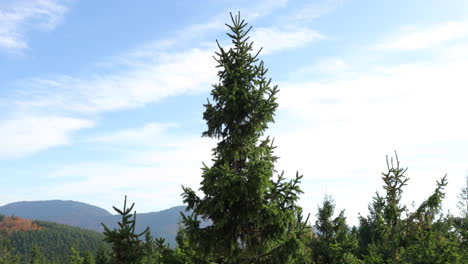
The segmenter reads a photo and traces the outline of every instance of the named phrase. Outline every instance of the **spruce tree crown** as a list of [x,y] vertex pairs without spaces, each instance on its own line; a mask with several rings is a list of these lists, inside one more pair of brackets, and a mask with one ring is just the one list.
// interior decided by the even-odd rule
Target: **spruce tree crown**
[[[259,52],[253,54],[253,42],[249,42],[248,34],[251,29],[239,16],[231,16],[232,25],[227,25],[230,31],[227,35],[231,39],[232,47],[227,51],[217,42],[219,50],[214,57],[220,69],[218,73],[219,83],[214,85],[211,94],[213,99],[204,105],[206,109],[203,116],[209,128],[202,135],[220,140],[213,150],[213,165],[209,167],[204,165],[200,190],[205,194],[201,199],[192,189],[184,187],[183,198],[189,209],[193,209],[193,216],[183,217],[188,237],[198,245],[201,251],[214,253],[219,263],[272,263],[273,255],[276,260],[286,262],[298,247],[297,234],[304,229],[301,220],[301,209],[296,203],[300,191],[298,184],[302,176],[296,175],[296,179],[287,182],[280,173],[277,180],[272,179],[276,172],[274,167],[277,157],[273,155],[274,147],[269,137],[261,138],[268,127],[268,123],[274,121],[274,114],[278,105],[276,101],[277,86],[271,86],[271,80],[266,77],[267,71],[262,61],[258,61]],[[201,229],[197,216],[209,221],[211,225]]]

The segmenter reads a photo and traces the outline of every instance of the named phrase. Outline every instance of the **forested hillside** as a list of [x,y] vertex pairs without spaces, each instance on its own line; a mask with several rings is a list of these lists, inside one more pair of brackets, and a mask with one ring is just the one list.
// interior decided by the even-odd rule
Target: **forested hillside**
[[15,216],[9,217],[1,215],[0,216],[0,231],[5,232],[9,234],[16,231],[36,231],[44,229],[41,227],[39,227],[37,223],[29,219],[24,219],[20,217]]
[[[33,255],[41,254],[47,261],[55,263],[68,263],[70,260],[71,248],[74,248],[80,252],[87,253],[94,255],[100,246],[104,246],[102,234],[97,232],[69,226],[65,225],[42,221],[34,221],[17,217],[0,216],[0,241],[8,240],[10,245],[14,249],[10,252],[19,256],[21,263],[28,263],[34,257],[41,258]],[[5,252],[1,250],[0,256],[0,263],[8,263],[6,262],[1,262],[2,257],[4,257]]]

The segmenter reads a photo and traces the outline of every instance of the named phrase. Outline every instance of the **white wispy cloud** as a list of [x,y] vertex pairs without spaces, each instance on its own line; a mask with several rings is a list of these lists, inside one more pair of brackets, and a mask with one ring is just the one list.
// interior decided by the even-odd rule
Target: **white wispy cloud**
[[[465,89],[468,85],[466,44],[460,44],[454,49],[444,51],[437,60],[390,66],[383,63],[378,67],[344,76],[338,73],[353,71],[353,65],[341,59],[333,59],[313,65],[305,70],[317,69],[329,73],[326,79],[279,83],[279,119],[268,133],[276,138],[277,153],[280,158],[277,170],[285,169],[288,177],[294,175],[296,170],[305,175],[302,187],[306,192],[301,202],[308,212],[316,212],[316,206],[327,192],[335,196],[339,208],[346,208],[351,222],[356,221],[357,212],[365,213],[373,192],[381,187],[380,172],[385,169],[385,155],[397,150],[404,165],[411,167],[407,174],[412,178],[408,190],[408,200],[428,195],[433,189],[435,180],[447,172],[449,175],[447,203],[452,203],[465,174],[468,125],[464,121],[468,112]],[[106,111],[116,111],[143,106],[170,96],[208,91],[216,80],[212,48],[185,48],[175,52],[166,50],[175,42],[187,42],[219,27],[215,18],[208,23],[189,27],[184,37],[158,41],[116,57],[125,67],[116,71],[99,72],[89,77],[76,76],[40,77],[28,82],[25,100],[15,100],[19,108],[45,113],[65,113],[72,117],[21,116],[0,123],[0,146],[9,146],[0,155],[6,157],[22,155],[70,142],[72,132],[92,125],[91,121],[73,117],[78,115],[93,116]],[[175,139],[169,135],[171,124],[150,123],[142,127],[95,135],[90,141],[106,144],[139,144],[150,141],[155,137],[167,139],[163,149],[151,144],[143,149],[134,150],[117,162],[93,164],[72,164],[52,173],[51,177],[67,178],[67,182],[36,190],[39,197],[45,198],[78,199],[95,203],[95,197],[103,197],[97,204],[107,208],[119,200],[124,192],[144,211],[153,211],[180,203],[180,184],[196,188],[200,180],[202,161],[209,162],[214,142],[203,138]],[[310,10],[289,19],[290,25],[255,28],[252,40],[270,54],[304,46],[324,38],[321,34],[300,23],[329,12],[332,5]],[[376,46],[382,49],[411,51],[437,46],[466,36],[466,30],[460,27],[465,22],[450,22],[428,29],[409,31]],[[247,16],[258,17],[265,14],[254,10]],[[275,1],[264,1],[272,6],[276,7]],[[80,197],[93,197],[88,200]]]
[[[54,197],[64,197],[61,199],[78,199],[75,197],[84,197],[79,200],[86,200],[86,197],[104,197],[98,201],[98,205],[107,208],[121,199],[122,194],[127,194],[138,206],[140,212],[145,212],[158,210],[181,204],[181,199],[179,195],[182,191],[181,184],[197,190],[201,179],[201,172],[202,162],[210,163],[211,148],[215,146],[213,140],[199,137],[171,139],[166,143],[170,148],[160,149],[156,148],[129,154],[128,158],[123,162],[72,164],[52,172],[48,177],[57,178],[70,178],[74,180],[56,184],[47,189],[47,195]],[[96,199],[91,199],[91,203],[96,204]],[[157,204],[153,203],[157,199]]]
[[[280,10],[286,7],[289,1],[287,0],[261,0],[253,2],[248,0],[244,0],[240,1],[238,0],[234,0],[232,5],[231,10],[235,12],[238,10],[241,10],[241,15],[249,21],[264,17],[269,15],[275,11]],[[242,7],[239,8],[239,3],[242,2]]]
[[92,127],[93,122],[88,120],[57,116],[47,116],[21,115],[21,117],[8,120],[4,120],[0,121],[0,129],[1,133],[0,142],[0,159],[7,158],[13,158],[26,155],[52,147],[68,144],[71,140],[71,133],[80,129]]
[[468,21],[451,21],[430,26],[422,29],[418,28],[404,31],[393,37],[375,46],[378,49],[400,51],[410,51],[426,49],[437,46],[441,44],[463,38],[468,36]]
[[158,63],[142,63],[121,72],[104,73],[88,78],[80,78],[68,76],[49,79],[34,79],[27,84],[34,89],[25,90],[22,94],[28,94],[29,98],[21,102],[22,106],[36,108],[48,108],[75,112],[90,113],[97,113],[107,111],[114,111],[143,106],[170,96],[195,93],[209,89],[211,85],[216,79],[215,61],[211,58],[212,52],[208,50],[192,49],[179,53],[165,54],[158,57]]
[[329,13],[342,6],[347,0],[319,0],[317,1],[310,1],[291,12],[282,16],[282,20],[284,23],[288,23],[301,24],[308,23],[312,20],[316,19],[325,15]]
[[[81,77],[73,76],[41,77],[35,78],[26,83],[26,89],[22,92],[29,97],[19,103],[24,107],[60,110],[85,113],[95,113],[141,107],[149,103],[156,102],[167,97],[204,92],[211,89],[211,85],[217,81],[216,72],[216,62],[212,57],[216,48],[213,42],[209,47],[197,48],[182,48],[178,51],[166,50],[173,43],[181,43],[191,42],[186,39],[195,38],[200,34],[218,28],[213,21],[218,21],[217,16],[205,24],[191,26],[182,34],[176,34],[173,39],[162,40],[143,45],[136,49],[113,58],[107,64],[115,66],[111,69],[91,76]],[[276,27],[256,28],[252,34],[256,47],[264,47],[264,54],[278,53],[284,50],[303,47],[313,42],[324,38],[321,34],[309,28],[297,27],[280,28]],[[114,70],[118,64],[122,69]]]
[[[282,52],[287,50],[301,48],[310,45],[311,43],[326,39],[326,36],[309,26],[309,22],[312,20],[325,15],[340,6],[343,1],[341,0],[327,0],[325,1],[321,1],[311,4],[303,4],[298,11],[297,9],[295,12],[284,14],[279,15],[277,22],[270,26],[258,27],[254,27],[251,39],[254,43],[254,47],[257,49],[263,47],[263,55],[265,55]],[[288,2],[284,0],[282,4],[278,1],[276,8],[287,6]]]
[[[215,45],[193,48],[181,47],[174,51],[172,43],[189,43],[202,35],[225,30],[224,23],[228,17],[226,12],[222,19],[214,18],[207,23],[189,27],[172,38],[155,41],[139,47],[131,51],[116,55],[108,64],[112,66],[88,76],[40,76],[23,82],[24,86],[20,93],[20,98],[15,98],[13,107],[46,116],[68,116],[49,120],[36,121],[34,128],[24,130],[23,136],[15,129],[10,129],[9,142],[17,142],[10,149],[18,149],[15,153],[4,153],[5,157],[17,157],[70,142],[72,133],[84,128],[92,126],[92,122],[77,118],[84,116],[93,119],[103,112],[118,111],[145,106],[171,96],[199,93],[208,91],[217,80],[215,62],[212,57]],[[51,177],[67,179],[67,182],[34,190],[38,197],[45,199],[57,197],[87,201],[87,197],[94,197],[88,202],[95,203],[95,197],[102,197],[98,205],[108,208],[112,204],[120,200],[122,193],[127,193],[143,211],[152,211],[181,203],[180,194],[182,184],[197,189],[201,176],[202,162],[210,163],[213,141],[205,138],[176,139],[168,132],[173,128],[172,124],[151,123],[142,127],[94,135],[90,138],[85,138],[85,144],[91,142],[101,144],[130,144],[140,146],[131,150],[128,157],[124,157],[118,162],[104,162],[97,164],[72,164],[52,173]],[[324,37],[310,28],[300,26],[272,27],[254,28],[252,39],[255,43],[265,47],[265,52],[270,54],[305,46]],[[267,10],[250,10],[245,16],[258,19],[283,6],[286,2],[266,1],[261,4],[272,6]],[[164,147],[146,142],[153,142],[155,137],[165,139]],[[44,122],[51,125],[49,132],[35,127]],[[12,118],[7,127],[12,127],[11,123],[18,122],[19,118]],[[158,199],[158,209],[154,207],[154,196]],[[22,194],[27,196],[29,189]]]
[[[56,146],[68,143],[70,139],[69,134],[92,125],[87,122],[81,122],[82,118],[77,116],[83,116],[95,120],[100,113],[108,111],[115,111],[138,107],[172,96],[195,93],[209,89],[216,78],[216,70],[211,56],[212,51],[194,49],[176,54],[168,54],[159,57],[160,63],[143,63],[124,72],[97,75],[87,79],[65,76],[53,79],[42,79],[38,78],[27,82],[27,88],[23,89],[16,98],[12,100],[8,108],[13,113],[5,123],[5,128],[1,130],[2,138],[7,140],[0,154],[4,157],[15,158]],[[95,140],[108,143],[120,140],[129,142],[137,136],[148,136],[164,128],[151,124],[139,131],[123,131],[110,135],[106,138],[98,135]],[[43,118],[29,120],[21,113],[24,111]],[[41,121],[45,127],[40,127]],[[58,114],[62,118],[55,118]]]
[[339,58],[329,58],[321,60],[320,61],[310,66],[302,68],[297,72],[302,73],[312,73],[331,74],[335,74],[343,72],[349,72],[352,68],[350,64],[344,60]]
[[106,134],[90,136],[89,141],[94,142],[99,142],[113,144],[134,145],[132,146],[140,145],[144,145],[146,146],[159,142],[159,144],[164,143],[168,143],[164,140],[167,140],[167,133],[168,129],[177,127],[174,123],[148,123],[142,127],[127,129],[111,132]]
[[[146,60],[157,57],[158,52],[170,50],[178,50],[186,48],[186,44],[190,43],[193,48],[199,46],[199,48],[215,48],[214,42],[215,36],[222,36],[226,29],[225,23],[231,23],[229,13],[236,17],[240,11],[241,18],[247,21],[250,25],[256,21],[269,16],[276,11],[283,9],[287,6],[288,0],[260,0],[255,2],[244,0],[236,0],[234,1],[228,0],[224,2],[227,6],[224,12],[219,13],[207,19],[207,21],[190,25],[180,30],[171,33],[171,35],[164,39],[160,39],[142,44],[126,54],[121,54],[115,58],[117,62],[123,62],[132,66],[140,60]],[[223,43],[222,39],[220,42]]]
[[24,49],[28,47],[27,43],[25,39],[25,35],[29,31],[34,29],[47,31],[52,30],[59,24],[68,9],[66,5],[61,0],[32,0],[30,1],[14,1],[0,6],[0,46],[6,49],[19,50]]
[[[205,92],[211,89],[211,85],[217,81],[215,63],[212,57],[215,50],[214,42],[208,47],[195,48],[191,47],[180,47],[176,50],[172,49],[172,43],[189,43],[193,40],[224,27],[224,22],[221,22],[220,16],[215,16],[206,23],[189,26],[170,38],[156,41],[142,45],[128,52],[124,52],[112,58],[108,62],[96,63],[106,65],[103,69],[97,69],[94,74],[83,77],[70,75],[54,76],[40,76],[21,82],[23,85],[9,107],[12,113],[18,110],[45,115],[63,115],[71,117],[85,115],[95,117],[103,112],[114,111],[119,111],[132,108],[143,107],[148,104],[159,101],[167,97]],[[277,30],[273,32],[285,37],[290,37],[297,41],[309,41],[311,36],[305,36],[309,31],[300,31],[287,32]],[[292,43],[283,42],[280,47],[274,47],[275,51],[285,48],[293,48]],[[39,6],[54,6],[52,1],[41,1]],[[49,28],[53,27],[56,23],[50,17]],[[48,10],[45,14],[56,14]],[[270,12],[274,9],[276,5],[272,5]],[[123,137],[121,134],[114,137]]]
[[288,49],[299,48],[304,47],[311,43],[319,40],[324,39],[324,36],[314,30],[307,28],[301,28],[296,27],[288,29],[282,29],[275,27],[265,27],[263,28],[256,28],[252,35],[252,40],[254,41],[254,45],[258,48],[263,47],[263,54],[269,54],[277,52]]
[[[406,193],[408,205],[413,201],[420,202],[423,197],[427,197],[434,188],[435,181],[447,172],[449,179],[448,193],[445,203],[452,209],[466,170],[466,157],[468,125],[465,121],[468,111],[467,96],[468,76],[466,72],[468,65],[467,57],[442,56],[451,52],[445,51],[435,55],[431,62],[417,62],[390,66],[382,65],[365,71],[357,71],[343,79],[340,71],[324,80],[319,81],[287,82],[279,83],[280,92],[278,97],[281,114],[296,121],[292,123],[286,119],[279,119],[272,131],[278,145],[279,168],[298,170],[305,175],[304,186],[309,190],[314,190],[312,201],[319,203],[326,192],[333,194],[342,208],[349,208],[346,214],[355,220],[358,212],[365,213],[367,204],[363,203],[356,205],[356,199],[370,201],[374,191],[381,189],[380,172],[385,170],[385,155],[391,155],[397,150],[404,165],[409,167],[408,176],[412,179]],[[349,200],[350,191],[358,198]],[[314,205],[306,205],[314,212]],[[350,186],[356,189],[360,192],[350,190]],[[352,183],[345,179],[355,179]],[[321,180],[320,184],[313,183]]]

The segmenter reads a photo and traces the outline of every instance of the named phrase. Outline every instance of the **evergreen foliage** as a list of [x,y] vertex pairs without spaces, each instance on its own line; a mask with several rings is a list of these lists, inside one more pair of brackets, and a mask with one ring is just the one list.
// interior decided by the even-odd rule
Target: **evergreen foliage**
[[5,238],[3,239],[2,239],[0,247],[0,264],[18,264],[20,260],[19,256],[14,252],[12,247],[9,241]]
[[[279,88],[271,85],[271,80],[266,77],[267,71],[262,61],[258,63],[258,54],[252,55],[253,43],[249,41],[248,34],[251,28],[239,16],[231,16],[232,24],[227,25],[231,32],[227,34],[231,40],[233,47],[227,51],[218,44],[219,50],[216,54],[216,60],[220,69],[218,73],[219,83],[213,86],[212,92],[213,102],[208,101],[203,115],[208,127],[203,136],[219,139],[217,147],[213,149],[214,163],[211,167],[204,165],[200,190],[205,194],[199,198],[192,189],[183,187],[183,200],[194,213],[189,216],[183,216],[188,238],[195,248],[198,254],[212,256],[211,260],[220,263],[293,263],[301,248],[301,238],[305,232],[305,226],[301,217],[302,210],[296,203],[301,192],[298,185],[302,176],[297,175],[292,181],[285,181],[283,174],[279,174],[277,180],[273,179],[275,172],[274,164],[278,158],[273,155],[274,146],[269,137],[261,138],[269,123],[274,121],[274,113],[278,105],[275,99]],[[211,222],[209,226],[202,228],[198,217]]]
[[79,252],[76,249],[72,247],[71,249],[70,264],[83,264],[84,262],[84,258],[80,256]]
[[460,208],[461,217],[468,217],[468,174],[465,178],[466,184],[462,189],[461,192],[458,197],[459,198],[458,205],[459,210]]
[[121,222],[118,223],[119,229],[110,230],[106,225],[102,224],[104,228],[104,241],[105,241],[111,244],[113,252],[112,259],[113,263],[118,264],[138,264],[144,253],[142,243],[138,238],[149,231],[148,228],[140,234],[135,234],[136,212],[132,215],[131,212],[134,206],[134,203],[127,209],[127,198],[125,195],[123,210],[113,207],[114,209],[122,218]]
[[109,257],[109,253],[107,247],[103,246],[105,245],[100,245],[96,253],[95,262],[97,264],[109,264],[110,262]]
[[84,255],[84,259],[83,264],[96,264],[95,256],[90,251],[86,251]]
[[352,233],[351,230],[346,223],[346,219],[343,209],[337,217],[333,218],[335,209],[335,205],[333,200],[330,196],[326,196],[322,205],[318,210],[316,223],[314,226],[315,233],[311,240],[313,262],[318,264],[335,263],[361,263],[355,255],[358,248],[357,236],[354,230]]
[[409,179],[405,175],[407,169],[401,167],[397,155],[395,160],[387,158],[387,172],[382,173],[386,195],[382,197],[378,193],[374,198],[374,203],[369,207],[370,215],[366,218],[360,217],[359,237],[360,247],[360,252],[365,263],[461,263],[461,257],[456,245],[458,243],[454,238],[449,220],[443,218],[440,212],[442,201],[445,195],[444,189],[447,184],[446,175],[438,182],[434,193],[412,212],[405,206],[401,204],[403,189]]
[[39,246],[35,245],[33,245],[29,259],[28,263],[31,264],[48,264],[48,262],[42,252],[42,251]]
[[466,185],[463,187],[459,196],[459,200],[458,204],[460,211],[460,217],[452,217],[453,224],[455,236],[460,243],[460,247],[462,254],[462,258],[464,261],[464,263],[468,263],[468,176],[466,176]]

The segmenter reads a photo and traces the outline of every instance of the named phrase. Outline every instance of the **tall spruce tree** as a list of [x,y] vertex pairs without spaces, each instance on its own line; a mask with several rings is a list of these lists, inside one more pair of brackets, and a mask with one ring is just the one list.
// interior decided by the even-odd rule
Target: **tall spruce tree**
[[[226,50],[217,42],[219,49],[215,57],[220,69],[218,73],[219,83],[214,85],[211,93],[213,101],[208,101],[203,115],[208,127],[203,136],[218,139],[217,147],[213,149],[213,164],[210,168],[204,164],[201,185],[202,197],[198,196],[193,189],[184,187],[182,196],[189,210],[193,210],[193,214],[184,218],[186,233],[199,254],[212,256],[211,260],[217,263],[295,263],[295,259],[303,247],[301,237],[305,231],[305,225],[302,216],[302,209],[296,204],[301,191],[298,185],[302,176],[297,175],[292,181],[286,181],[282,174],[276,172],[274,165],[278,158],[273,153],[275,147],[269,137],[262,137],[270,122],[274,122],[274,113],[278,106],[276,100],[279,89],[271,84],[271,79],[267,78],[263,61],[258,62],[259,52],[253,55],[253,43],[249,41],[248,34],[251,28],[240,17],[231,15],[232,25],[226,24],[230,31],[228,35],[232,43],[232,47]],[[201,227],[199,217],[212,223],[206,227]]]

